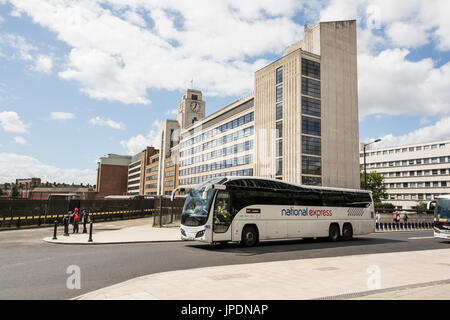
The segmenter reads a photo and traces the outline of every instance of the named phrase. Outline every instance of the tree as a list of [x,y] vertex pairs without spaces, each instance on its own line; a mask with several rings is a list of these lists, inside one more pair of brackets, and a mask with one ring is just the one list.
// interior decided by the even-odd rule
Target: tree
[[1,187],[0,188],[0,196],[4,195],[3,194],[3,191]]
[[[367,178],[367,184],[366,189],[372,191],[373,199],[374,203],[381,203],[381,199],[387,197],[386,188],[385,190],[384,181],[384,176],[378,173],[374,172],[367,172],[366,176]],[[362,165],[361,164],[360,179],[360,184],[362,189],[364,189],[365,180],[364,175],[364,169]]]
[[19,197],[20,194],[19,193],[17,186],[14,184],[13,183],[11,190],[11,197]]

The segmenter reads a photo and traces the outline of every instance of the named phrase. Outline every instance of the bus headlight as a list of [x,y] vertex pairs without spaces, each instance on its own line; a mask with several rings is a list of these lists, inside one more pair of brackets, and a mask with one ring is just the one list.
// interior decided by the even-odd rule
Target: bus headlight
[[199,238],[204,236],[205,232],[205,230],[202,230],[198,232],[197,233],[195,237],[195,238]]

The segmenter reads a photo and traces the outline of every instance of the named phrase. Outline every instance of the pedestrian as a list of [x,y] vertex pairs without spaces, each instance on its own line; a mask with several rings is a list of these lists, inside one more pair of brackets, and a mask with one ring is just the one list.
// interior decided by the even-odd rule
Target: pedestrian
[[376,211],[376,223],[380,223],[381,217],[381,216],[379,212],[380,211]]
[[78,211],[78,208],[75,208],[73,216],[73,233],[78,233],[78,226],[80,218],[80,215]]
[[397,228],[399,226],[400,220],[400,215],[398,212],[396,216],[396,220]]
[[405,224],[407,224],[408,220],[408,216],[405,212],[403,219]]
[[87,233],[87,229],[86,224],[90,222],[90,219],[89,214],[88,214],[86,209],[84,209],[83,208],[81,217],[81,221],[83,224],[83,233]]

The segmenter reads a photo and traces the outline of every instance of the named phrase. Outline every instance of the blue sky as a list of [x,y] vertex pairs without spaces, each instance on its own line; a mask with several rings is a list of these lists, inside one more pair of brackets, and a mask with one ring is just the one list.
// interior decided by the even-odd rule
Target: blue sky
[[33,176],[49,181],[95,183],[96,159],[109,153],[132,154],[157,141],[158,124],[166,118],[175,118],[174,111],[183,92],[193,79],[195,88],[202,90],[209,114],[253,90],[253,72],[281,56],[284,48],[302,38],[304,23],[312,25],[320,21],[358,19],[358,55],[360,140],[364,141],[379,137],[383,138],[382,146],[450,139],[450,23],[446,15],[450,10],[449,2],[445,0],[418,1],[355,0],[327,1],[269,0],[251,1],[223,0],[219,1],[105,0],[90,1],[56,0],[48,1],[0,0],[0,183]]

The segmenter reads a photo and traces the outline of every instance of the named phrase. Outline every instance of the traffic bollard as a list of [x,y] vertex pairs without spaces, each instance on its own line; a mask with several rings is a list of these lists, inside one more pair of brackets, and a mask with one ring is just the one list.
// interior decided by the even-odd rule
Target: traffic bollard
[[93,242],[92,238],[93,224],[91,221],[90,224],[89,238],[88,242]]
[[64,236],[69,236],[69,229],[68,222],[68,218],[65,218],[64,221]]
[[57,240],[57,227],[58,221],[56,220],[55,219],[54,226],[53,240]]

